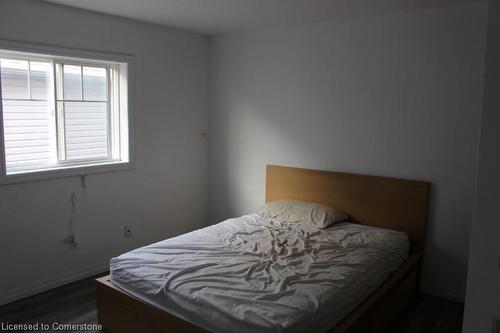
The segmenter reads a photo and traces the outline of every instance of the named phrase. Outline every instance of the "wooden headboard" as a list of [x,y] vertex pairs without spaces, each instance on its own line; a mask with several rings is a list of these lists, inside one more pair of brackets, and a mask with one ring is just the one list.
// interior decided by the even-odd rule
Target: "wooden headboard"
[[411,239],[411,252],[421,252],[423,248],[428,201],[429,182],[353,174],[268,165],[266,172],[266,202],[284,199],[291,199],[316,202],[332,206],[344,211],[357,223],[402,231],[406,232]]

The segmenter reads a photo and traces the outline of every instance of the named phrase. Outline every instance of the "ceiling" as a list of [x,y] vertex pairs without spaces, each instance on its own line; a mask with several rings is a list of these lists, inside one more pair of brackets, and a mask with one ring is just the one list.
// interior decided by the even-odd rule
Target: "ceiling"
[[410,9],[434,6],[442,6],[466,2],[473,2],[482,0],[442,0],[438,1],[428,0],[43,0],[50,2],[110,14],[166,25],[204,34],[218,34],[259,28],[269,26],[291,24],[329,19],[336,17],[359,15],[368,12],[404,9]]

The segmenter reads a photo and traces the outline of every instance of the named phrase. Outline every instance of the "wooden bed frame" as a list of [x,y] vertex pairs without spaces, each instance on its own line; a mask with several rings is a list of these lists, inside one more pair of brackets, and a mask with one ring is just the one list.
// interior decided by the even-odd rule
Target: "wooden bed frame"
[[[266,202],[282,199],[293,199],[323,203],[341,209],[358,223],[403,231],[407,233],[411,242],[410,257],[371,294],[349,314],[331,329],[329,333],[385,332],[413,297],[417,289],[420,258],[420,254],[423,248],[429,188],[429,183],[418,181],[343,173],[268,165],[266,172]],[[129,294],[114,286],[107,276],[96,280],[98,320],[105,332],[116,333],[150,332],[155,333],[173,333],[206,332],[204,329],[172,315]]]

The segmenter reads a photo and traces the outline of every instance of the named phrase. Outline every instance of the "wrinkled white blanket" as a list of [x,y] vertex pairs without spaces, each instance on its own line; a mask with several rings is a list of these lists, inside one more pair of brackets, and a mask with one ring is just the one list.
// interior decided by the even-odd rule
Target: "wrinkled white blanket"
[[322,230],[296,224],[284,224],[272,219],[265,219],[256,214],[251,214],[217,224],[131,251],[111,260],[110,270],[112,283],[139,298],[177,316],[214,332],[323,332],[332,327],[375,289],[393,271],[407,258],[409,242],[405,233],[348,223],[338,223],[327,229]]

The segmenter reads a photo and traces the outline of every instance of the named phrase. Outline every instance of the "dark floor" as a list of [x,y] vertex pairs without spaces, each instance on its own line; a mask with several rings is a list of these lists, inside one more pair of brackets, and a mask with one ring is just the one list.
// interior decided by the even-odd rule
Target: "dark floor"
[[[95,294],[94,277],[61,287],[39,295],[0,307],[0,323],[33,323],[38,322],[51,323],[55,321],[62,324],[69,323],[97,323],[97,315],[95,303]],[[418,295],[402,314],[391,333],[457,333],[461,332],[463,309],[463,304],[425,295]],[[65,332],[60,330],[56,332]]]
[[[95,277],[74,283],[25,299],[0,307],[0,323],[36,323],[36,322],[53,324],[54,321],[62,324],[73,323],[77,324],[82,323],[97,324],[97,313],[95,301]],[[59,332],[80,332],[78,331],[56,331]],[[45,332],[54,332],[54,330],[44,331]],[[83,331],[89,333],[95,331]]]
[[460,333],[462,330],[462,324],[464,304],[426,295],[420,294],[413,301],[405,310],[401,315],[399,320],[395,324],[391,333]]

